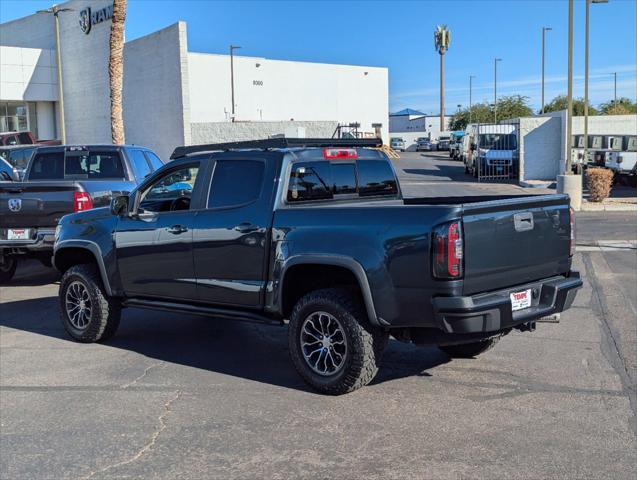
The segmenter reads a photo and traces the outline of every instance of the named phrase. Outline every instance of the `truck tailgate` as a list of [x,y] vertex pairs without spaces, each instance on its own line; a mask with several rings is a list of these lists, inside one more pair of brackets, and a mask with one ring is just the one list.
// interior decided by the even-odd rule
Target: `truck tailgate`
[[566,195],[539,195],[514,199],[490,201],[463,205],[463,220],[465,255],[464,261],[465,267],[463,293],[467,295],[516,285],[565,273],[570,270],[570,223],[569,200]]
[[[80,186],[74,181],[52,181],[48,182],[0,182],[0,228],[23,227],[55,227],[62,216],[73,212],[74,206],[74,192],[82,190]],[[13,205],[13,209],[10,208],[10,200]],[[15,205],[19,202],[19,208]]]

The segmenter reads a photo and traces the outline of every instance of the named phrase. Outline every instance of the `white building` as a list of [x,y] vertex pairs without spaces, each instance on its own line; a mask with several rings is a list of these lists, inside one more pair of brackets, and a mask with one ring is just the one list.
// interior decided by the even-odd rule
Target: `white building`
[[418,138],[425,137],[433,141],[439,138],[441,131],[448,131],[450,117],[446,115],[445,120],[447,129],[440,130],[440,119],[439,114],[433,115],[428,115],[420,111],[407,108],[389,115],[389,130],[391,137],[401,137],[406,143],[407,150],[415,150],[416,146],[416,142]]
[[[235,122],[231,124],[230,56],[188,52],[186,23],[179,22],[162,30],[126,43],[124,54],[124,118],[127,143],[143,144],[155,150],[164,158],[168,158],[175,146],[196,143],[258,138],[284,133],[291,126],[309,136],[332,136],[338,124],[358,123],[361,134],[371,136],[379,125],[384,140],[388,141],[388,68],[297,62],[238,56],[234,57]],[[67,143],[110,142],[110,111],[108,66],[111,3],[102,1],[73,0],[58,6],[74,10],[59,13],[62,73]],[[0,131],[31,130],[41,139],[60,138],[56,51],[53,18],[50,14],[36,14],[0,25]]]

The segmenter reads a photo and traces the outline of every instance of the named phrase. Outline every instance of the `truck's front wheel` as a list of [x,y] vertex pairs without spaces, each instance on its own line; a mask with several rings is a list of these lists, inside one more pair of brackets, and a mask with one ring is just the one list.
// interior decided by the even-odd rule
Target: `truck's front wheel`
[[119,325],[121,313],[121,306],[119,302],[106,294],[96,267],[92,265],[81,264],[71,267],[61,279],[59,296],[63,326],[72,338],[80,342],[89,343],[106,340],[114,335]]
[[0,284],[7,283],[12,279],[16,271],[17,267],[17,261],[16,257],[12,256],[2,256],[0,259]]
[[490,349],[498,342],[501,337],[499,336],[477,342],[457,345],[453,345],[439,346],[439,348],[453,358],[472,358]]
[[388,334],[370,324],[359,302],[345,290],[337,289],[325,289],[312,292],[301,298],[295,306],[290,318],[289,333],[289,344],[292,360],[301,377],[313,388],[323,393],[336,395],[350,392],[368,384],[376,375],[383,349],[387,342]]

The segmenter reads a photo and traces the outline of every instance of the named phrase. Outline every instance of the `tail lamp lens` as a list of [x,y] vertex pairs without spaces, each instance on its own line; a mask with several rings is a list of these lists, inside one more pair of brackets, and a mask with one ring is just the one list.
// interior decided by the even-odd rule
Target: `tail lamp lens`
[[74,192],[74,212],[78,212],[88,210],[93,208],[93,203],[89,193],[85,192]]
[[458,279],[463,277],[463,264],[464,248],[462,230],[462,225],[460,221],[455,221],[440,226],[435,229],[433,235],[433,273],[436,278],[443,279]]
[[574,217],[574,213],[573,209],[569,207],[569,212],[570,234],[570,255],[573,256],[575,252],[576,243],[575,238],[575,230]]
[[324,159],[354,159],[358,158],[358,151],[354,148],[325,148],[323,152]]

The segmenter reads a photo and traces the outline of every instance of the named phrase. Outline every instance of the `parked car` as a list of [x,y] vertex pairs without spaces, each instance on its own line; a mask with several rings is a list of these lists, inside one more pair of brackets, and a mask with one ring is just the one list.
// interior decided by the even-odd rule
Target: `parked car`
[[0,133],[0,145],[6,146],[15,145],[30,145],[34,144],[49,145],[59,145],[61,141],[57,140],[38,140],[31,132],[27,131],[21,132],[8,132]]
[[623,139],[621,151],[613,151],[607,152],[605,159],[605,166],[614,171],[618,179],[632,185],[637,186],[637,136],[627,136]]
[[289,319],[289,348],[294,366],[308,384],[322,393],[343,394],[371,382],[390,334],[400,341],[439,346],[451,356],[479,355],[512,330],[534,330],[536,319],[569,308],[582,281],[571,268],[573,249],[573,217],[565,195],[403,199],[392,164],[380,147],[380,140],[282,139],[176,148],[171,162],[150,176],[132,193],[113,198],[110,209],[95,209],[62,217],[55,243],[54,265],[63,274],[59,292],[63,326],[73,339],[83,342],[105,341],[117,331],[122,307],[148,308],[283,325]]
[[437,146],[437,150],[441,151],[445,151],[449,150],[450,140],[450,135],[446,134],[441,134],[438,138]]
[[451,159],[457,160],[461,159],[462,147],[463,143],[464,131],[455,131],[451,133],[449,145],[449,155]]
[[397,137],[392,137],[391,140],[390,145],[393,150],[404,152],[406,148],[406,147],[404,139]]
[[519,153],[518,149],[516,127],[508,124],[496,125],[471,124],[467,127],[465,145],[468,145],[468,151],[465,156],[464,164],[466,173],[471,173],[474,177],[483,176],[494,176],[512,178],[517,176],[519,169]]
[[151,150],[135,146],[89,145],[83,146],[38,147],[27,169],[23,182],[0,182],[0,266],[0,282],[8,282],[15,273],[18,257],[36,258],[46,265],[50,265],[56,227],[60,218],[68,213],[86,210],[95,207],[108,206],[112,196],[128,193],[149,174],[164,164]]
[[13,166],[7,162],[4,158],[0,157],[0,181],[19,181],[19,177]]
[[419,151],[431,151],[432,149],[432,145],[430,139],[426,137],[420,137],[417,139],[416,146],[416,150]]
[[38,145],[14,145],[10,146],[0,146],[0,157],[7,161],[11,165],[18,176],[19,181],[23,179],[29,162]]

